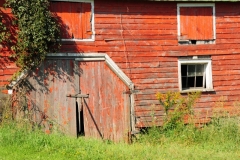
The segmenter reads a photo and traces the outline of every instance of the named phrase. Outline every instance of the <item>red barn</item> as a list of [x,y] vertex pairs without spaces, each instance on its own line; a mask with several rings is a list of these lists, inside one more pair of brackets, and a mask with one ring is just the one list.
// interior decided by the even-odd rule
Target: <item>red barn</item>
[[[27,99],[29,105],[34,108],[38,108],[41,113],[34,116],[39,123],[43,117],[55,120],[63,128],[72,135],[81,134],[119,141],[143,127],[152,126],[152,113],[154,112],[157,124],[162,125],[163,111],[155,97],[156,92],[177,91],[184,93],[198,90],[202,92],[201,97],[195,107],[195,111],[200,113],[200,122],[209,121],[214,107],[220,102],[230,112],[239,100],[240,90],[240,66],[238,62],[240,58],[239,32],[240,14],[240,2],[220,1],[169,1],[153,0],[149,1],[119,0],[52,0],[50,9],[62,24],[62,50],[56,54],[49,54],[45,62],[35,71],[30,72],[27,78],[32,88]],[[8,60],[4,47],[1,52],[0,86],[7,84],[11,73],[15,69],[15,65]],[[46,122],[45,126],[49,128],[53,125]]]

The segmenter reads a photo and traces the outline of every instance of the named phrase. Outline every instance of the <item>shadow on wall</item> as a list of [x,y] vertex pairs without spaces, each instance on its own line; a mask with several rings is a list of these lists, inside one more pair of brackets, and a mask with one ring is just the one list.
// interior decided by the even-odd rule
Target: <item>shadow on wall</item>
[[[43,126],[48,130],[50,130],[50,126],[56,126],[60,127],[60,130],[64,131],[69,123],[76,123],[70,120],[76,116],[76,107],[77,107],[75,99],[66,96],[70,94],[75,94],[79,92],[79,78],[83,71],[79,68],[79,64],[70,59],[65,59],[60,57],[55,59],[47,59],[37,68],[33,71],[29,72],[27,77],[20,81],[15,90],[14,100],[16,105],[14,112],[14,117],[19,117],[18,113],[22,111],[27,114],[19,115],[23,117],[27,116],[31,113],[30,119],[39,126]],[[76,127],[76,125],[72,125],[72,128]]]
[[[3,82],[7,82],[7,80],[11,80],[8,78],[11,78],[12,74],[16,71],[17,68],[15,64],[14,65],[15,59],[15,58],[10,56],[14,53],[11,50],[11,46],[15,44],[16,42],[16,36],[15,38],[16,32],[16,26],[15,26],[11,23],[15,20],[14,19],[9,8],[3,9],[5,8],[1,8],[0,11],[0,15],[1,15],[0,19],[2,22],[3,26],[0,26],[0,31],[2,36],[4,36],[0,38],[6,38],[1,42],[0,49],[0,81]],[[6,77],[3,76],[6,75]]]
[[[14,117],[18,117],[19,112],[23,113],[22,117],[29,116],[30,112],[32,117],[28,117],[39,125],[44,126],[49,131],[55,122],[60,126],[69,125],[71,118],[75,117],[73,113],[75,109],[74,106],[76,106],[74,99],[70,100],[70,98],[67,99],[66,95],[71,94],[75,94],[79,92],[79,78],[83,71],[79,67],[79,62],[77,63],[72,59],[68,57],[47,57],[43,63],[39,66],[31,71],[28,72],[25,78],[21,79],[15,87],[14,102],[15,104]],[[83,54],[83,51],[78,49],[76,43],[72,41],[67,42],[63,41],[61,42],[65,47],[63,50],[62,48],[57,52],[74,53],[79,53],[79,55]],[[60,27],[64,25],[60,18],[53,14],[53,16],[56,20],[59,23]]]

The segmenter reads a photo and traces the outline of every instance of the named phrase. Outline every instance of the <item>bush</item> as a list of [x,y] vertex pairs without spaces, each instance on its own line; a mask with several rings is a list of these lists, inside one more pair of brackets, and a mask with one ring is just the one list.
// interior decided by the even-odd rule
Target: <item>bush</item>
[[157,93],[156,96],[159,101],[160,105],[162,105],[164,109],[166,115],[164,119],[164,121],[163,128],[166,130],[178,128],[180,127],[180,128],[184,125],[185,121],[189,122],[189,118],[190,118],[193,116],[194,112],[193,107],[197,99],[200,97],[201,93],[199,92],[192,92],[187,94],[187,97],[182,96],[180,93],[181,92],[168,92],[164,94],[160,93]]

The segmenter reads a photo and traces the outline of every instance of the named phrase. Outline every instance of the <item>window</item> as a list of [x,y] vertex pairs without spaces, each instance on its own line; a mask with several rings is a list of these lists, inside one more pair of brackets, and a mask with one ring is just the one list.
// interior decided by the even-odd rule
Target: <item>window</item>
[[211,3],[202,4],[194,3],[196,4],[189,3],[185,3],[183,4],[178,4],[177,6],[178,34],[178,38],[179,44],[190,44],[194,45],[201,44],[211,44],[215,43],[216,36],[215,25],[215,4]]
[[213,89],[212,80],[211,61],[210,57],[199,57],[196,56],[192,57],[187,57],[179,58],[178,64],[179,72],[178,70],[179,76],[179,87],[180,91],[191,91],[195,90],[206,91],[212,91]]
[[93,32],[94,28],[93,21],[94,20],[93,15],[93,1],[89,0],[81,1],[83,0],[52,0],[50,4],[50,9],[53,14],[57,17],[58,21],[58,22],[61,26],[61,36],[63,41],[77,41],[90,40],[94,40]]

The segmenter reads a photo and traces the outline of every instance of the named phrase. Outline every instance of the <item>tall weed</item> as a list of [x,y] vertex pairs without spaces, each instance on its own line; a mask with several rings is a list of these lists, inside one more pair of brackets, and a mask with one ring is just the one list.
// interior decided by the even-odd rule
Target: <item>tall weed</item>
[[[167,142],[178,142],[184,144],[193,145],[200,144],[202,145],[209,144],[226,146],[234,148],[239,148],[240,136],[240,123],[239,112],[237,113],[231,114],[224,109],[224,98],[221,98],[215,105],[219,107],[214,107],[213,116],[210,122],[200,127],[196,126],[193,119],[194,117],[193,107],[197,99],[200,95],[200,93],[192,93],[188,94],[187,98],[182,97],[179,93],[175,92],[169,92],[165,94],[158,93],[157,98],[162,106],[165,108],[166,115],[163,126],[159,127],[153,126],[155,127],[145,129],[139,137],[138,142],[143,143],[159,144],[163,144]],[[237,106],[235,110],[239,110],[238,103],[233,103]],[[188,123],[185,122],[185,117],[188,116]]]
[[192,117],[194,113],[194,112],[193,108],[196,101],[200,96],[201,94],[201,92],[196,92],[188,93],[186,98],[179,93],[181,92],[168,92],[164,94],[162,93],[157,93],[156,96],[161,106],[163,106],[165,113],[165,115],[163,127],[166,130],[170,130],[178,128],[181,129],[184,125],[185,122],[190,122],[190,120]]

